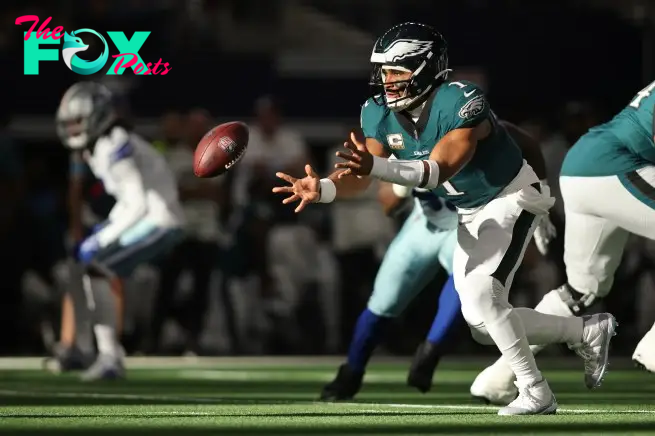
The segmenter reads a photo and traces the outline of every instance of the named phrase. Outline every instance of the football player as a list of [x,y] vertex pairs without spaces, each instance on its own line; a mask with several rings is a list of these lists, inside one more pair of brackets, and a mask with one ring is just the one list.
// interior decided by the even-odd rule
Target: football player
[[547,186],[542,184],[507,131],[491,113],[484,95],[477,86],[469,82],[449,82],[446,42],[439,32],[428,26],[416,23],[403,23],[392,28],[376,41],[371,57],[374,66],[372,78],[380,93],[366,101],[362,109],[362,125],[366,138],[365,145],[351,135],[352,143],[345,144],[351,153],[337,152],[344,161],[336,164],[337,172],[321,180],[310,166],[306,166],[306,177],[298,179],[282,173],[277,174],[291,186],[276,187],[274,192],[291,193],[283,202],[301,201],[295,210],[300,211],[311,202],[331,202],[338,196],[347,196],[361,191],[372,177],[400,185],[430,189],[456,206],[458,214],[457,242],[453,260],[453,275],[462,306],[462,312],[476,341],[498,347],[517,378],[519,396],[499,411],[499,415],[555,414],[557,402],[547,382],[539,371],[529,346],[561,342],[569,344],[585,362],[585,382],[588,388],[598,387],[604,377],[608,362],[607,351],[616,327],[615,317],[606,313],[580,318],[544,314],[528,308],[513,308],[508,302],[508,292],[527,245],[535,230],[554,203]]
[[[453,206],[429,191],[416,188],[412,190],[400,185],[380,182],[379,197],[386,214],[390,216],[401,216],[407,202],[401,200],[411,195],[413,199],[411,213],[389,247],[376,277],[374,290],[364,311],[359,317],[349,349],[347,362],[340,366],[336,378],[323,389],[321,400],[330,401],[351,399],[360,389],[367,363],[392,319],[398,316],[437,273],[436,265],[440,265],[450,274],[452,270],[452,258],[456,242],[457,215]],[[447,350],[445,340],[451,338],[461,319],[459,301],[451,276],[440,293],[437,313],[426,339],[417,349],[407,379],[407,384],[424,393],[431,389],[433,375],[438,363]],[[545,178],[545,163],[538,143],[526,132],[511,123],[501,121],[539,176]],[[546,223],[535,232],[535,241],[540,252],[545,255],[549,243],[555,235],[554,227],[546,215],[543,219]]]
[[[402,313],[409,304],[437,274],[439,264],[450,274],[452,270],[452,259],[456,238],[457,216],[452,206],[430,192],[381,182],[379,192],[382,205],[388,215],[400,213],[408,196],[413,196],[411,212],[387,250],[376,277],[374,287],[366,308],[358,318],[348,352],[347,361],[339,367],[336,378],[324,387],[320,399],[326,401],[351,400],[360,389],[367,364],[374,350],[379,344],[392,321]],[[408,384],[426,393],[430,388],[433,373],[444,351],[443,344],[456,328],[461,317],[459,298],[455,290],[451,276],[444,286],[439,297],[438,312],[426,340],[418,349],[407,380]]]
[[[655,81],[634,96],[627,106],[609,122],[592,128],[575,143],[565,157],[560,176],[560,185],[566,218],[564,256],[568,281],[560,287],[547,293],[536,307],[539,312],[571,317],[583,314],[590,305],[607,295],[612,286],[615,272],[620,262],[629,233],[655,240],[655,151],[654,130]],[[501,358],[479,374],[471,387],[471,394],[493,403],[506,404],[516,396],[513,374]],[[635,362],[651,371],[655,371],[655,326],[638,343],[632,358]],[[533,351],[537,352],[544,347],[534,347]]]
[[178,200],[178,192],[174,177],[160,154],[150,144],[130,130],[118,115],[110,91],[99,83],[81,82],[68,89],[61,100],[56,116],[57,132],[65,147],[79,152],[97,178],[101,180],[107,192],[115,197],[116,202],[105,222],[95,228],[93,233],[81,243],[77,252],[77,261],[85,266],[83,281],[87,307],[91,313],[93,328],[97,343],[98,355],[95,361],[82,375],[83,380],[122,377],[124,373],[123,354],[116,332],[118,323],[115,299],[112,294],[111,285],[115,278],[128,276],[137,265],[163,255],[182,239],[183,212]]

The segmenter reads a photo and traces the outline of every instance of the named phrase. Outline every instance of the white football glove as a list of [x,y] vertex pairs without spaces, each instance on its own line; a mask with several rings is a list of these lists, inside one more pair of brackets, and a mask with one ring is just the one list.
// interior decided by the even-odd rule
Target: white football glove
[[[557,232],[549,217],[549,214],[545,214],[540,220],[534,232],[534,240],[538,250],[542,255],[546,255],[548,252],[550,242],[557,236]],[[541,180],[541,187],[542,191],[545,195],[550,196],[550,189],[545,180]]]

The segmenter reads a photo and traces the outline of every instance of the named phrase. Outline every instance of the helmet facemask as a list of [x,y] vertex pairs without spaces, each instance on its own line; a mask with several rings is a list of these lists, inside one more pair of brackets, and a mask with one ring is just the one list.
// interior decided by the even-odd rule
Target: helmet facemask
[[[440,83],[446,79],[449,71],[448,69],[441,71],[433,78],[432,83],[425,85],[425,78],[419,77],[425,64],[413,71],[403,66],[393,65],[375,64],[372,74],[371,86],[374,86],[378,92],[374,98],[378,100],[375,102],[381,105],[385,104],[390,109],[395,112],[399,112],[405,110],[411,110],[423,103],[431,91]],[[385,81],[385,70],[390,70],[399,71],[411,74],[408,79],[392,81],[394,80]],[[397,96],[392,96],[390,90],[393,89],[393,94],[400,94]],[[381,94],[379,91],[381,87]]]

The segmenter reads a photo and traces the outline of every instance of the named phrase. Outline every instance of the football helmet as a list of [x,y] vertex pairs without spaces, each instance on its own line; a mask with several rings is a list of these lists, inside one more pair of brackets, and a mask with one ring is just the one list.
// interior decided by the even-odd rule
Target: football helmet
[[[374,101],[381,105],[385,104],[393,111],[411,110],[423,103],[434,89],[446,80],[449,71],[448,67],[447,44],[442,35],[432,27],[420,23],[408,22],[394,26],[377,39],[372,52],[370,60],[373,65],[370,84],[374,89]],[[383,69],[393,69],[412,74],[408,79],[384,83]],[[386,95],[384,87],[391,84],[400,89],[400,95],[392,100]]]
[[112,94],[106,86],[93,82],[81,82],[75,84],[68,89],[63,96],[56,114],[57,135],[65,146],[72,149],[80,149],[88,147],[104,133],[117,119],[117,114]]

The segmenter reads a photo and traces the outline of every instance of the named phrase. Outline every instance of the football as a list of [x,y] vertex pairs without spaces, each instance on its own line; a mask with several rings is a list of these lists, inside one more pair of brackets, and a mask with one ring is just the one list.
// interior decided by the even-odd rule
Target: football
[[231,168],[242,158],[246,151],[249,139],[249,130],[246,124],[238,121],[234,121],[218,125],[205,134],[196,147],[194,155],[194,172],[197,177],[202,178],[207,178],[219,176],[227,171]]

